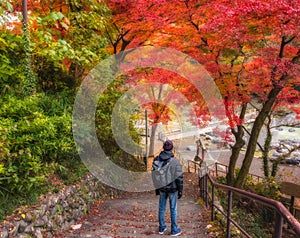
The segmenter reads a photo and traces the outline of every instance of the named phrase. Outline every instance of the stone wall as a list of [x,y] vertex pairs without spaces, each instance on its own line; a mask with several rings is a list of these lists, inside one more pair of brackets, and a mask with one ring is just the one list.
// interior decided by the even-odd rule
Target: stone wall
[[37,205],[24,209],[19,209],[13,214],[0,224],[0,238],[17,237],[21,238],[34,237],[40,238],[45,237],[52,237],[56,232],[66,230],[76,223],[76,222],[82,215],[86,214],[97,199],[108,196],[109,197],[121,192],[104,185],[93,176],[88,174],[81,182],[64,188],[57,193],[49,193],[40,198],[39,202]]

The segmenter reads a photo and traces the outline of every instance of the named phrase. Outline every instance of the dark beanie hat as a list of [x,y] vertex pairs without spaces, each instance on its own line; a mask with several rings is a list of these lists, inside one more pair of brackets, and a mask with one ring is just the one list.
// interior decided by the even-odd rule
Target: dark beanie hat
[[168,140],[166,140],[163,145],[163,149],[169,151],[173,149],[173,145],[172,141]]

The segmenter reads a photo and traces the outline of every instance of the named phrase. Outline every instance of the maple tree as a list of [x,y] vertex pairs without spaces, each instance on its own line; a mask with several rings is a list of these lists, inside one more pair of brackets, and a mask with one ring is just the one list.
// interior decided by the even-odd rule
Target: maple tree
[[[201,120],[204,115],[208,114],[208,109],[204,99],[195,86],[179,75],[173,72],[167,71],[161,68],[146,68],[148,69],[134,71],[129,75],[127,75],[125,80],[130,88],[138,88],[138,93],[134,95],[138,100],[138,102],[144,110],[148,110],[149,114],[149,120],[151,123],[151,130],[149,150],[149,155],[151,156],[155,155],[155,137],[157,130],[159,124],[167,125],[169,121],[176,121],[182,126],[186,126],[188,118],[191,119],[190,123],[203,127],[205,126],[205,121]],[[143,85],[144,82],[147,82],[147,87],[139,89],[139,85]],[[194,102],[193,107],[189,107],[190,102]]]
[[[95,0],[85,1],[59,1],[55,0],[47,1],[43,1],[27,0],[28,16],[28,28],[30,36],[30,50],[32,53],[32,66],[39,79],[40,83],[44,89],[51,88],[56,89],[55,84],[65,83],[70,86],[78,86],[85,75],[93,66],[107,55],[106,48],[107,42],[104,31],[110,27],[110,11],[102,1]],[[4,22],[3,27],[10,30],[11,34],[22,34],[22,22],[20,21],[22,9],[22,0],[16,1],[9,1],[10,7],[4,12],[9,16],[9,20]],[[56,79],[56,77],[51,77],[52,71],[61,71],[60,75],[61,79]]]
[[[69,179],[74,175],[78,178],[80,170],[84,173],[85,168],[79,169],[82,165],[75,147],[72,131],[72,111],[75,88],[87,71],[106,55],[106,48],[107,43],[103,30],[110,17],[109,11],[102,1],[79,1],[75,0],[61,1],[43,1],[28,0],[28,40],[24,36],[22,22],[22,0],[15,0],[0,1],[0,89],[1,93],[0,124],[0,203],[3,208],[0,212],[0,220],[17,205],[30,198],[31,199],[45,191],[46,178],[53,178],[52,176]],[[26,77],[26,67],[29,61],[39,81],[39,85],[36,89],[37,93],[31,94],[24,93]],[[25,54],[30,51],[30,55]],[[101,114],[109,113],[105,111]]]
[[[147,44],[171,47],[187,53],[204,65],[214,78],[224,99],[224,103],[231,131],[235,138],[235,143],[232,147],[232,153],[230,158],[229,171],[227,178],[228,183],[238,187],[242,186],[249,171],[256,149],[257,140],[269,114],[273,111],[276,105],[276,101],[280,99],[288,87],[295,101],[299,103],[299,65],[300,51],[299,47],[300,5],[298,0],[285,0],[241,1],[215,0],[199,1],[195,0],[173,1],[158,0],[154,1],[133,1],[111,0],[107,3],[114,15],[114,23],[118,31],[111,42],[114,54],[121,50]],[[236,162],[242,148],[245,144],[244,137],[244,127],[247,110],[255,102],[257,113],[250,135],[243,163],[237,177],[234,176]],[[290,109],[299,113],[299,109],[288,101],[284,100]]]

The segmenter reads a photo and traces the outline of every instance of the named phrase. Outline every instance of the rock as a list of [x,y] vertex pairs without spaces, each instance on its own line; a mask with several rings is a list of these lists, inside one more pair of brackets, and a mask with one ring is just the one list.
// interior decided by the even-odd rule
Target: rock
[[8,230],[4,229],[2,229],[4,230],[0,232],[0,237],[3,238],[8,238],[9,237],[9,233]]
[[37,229],[34,233],[34,237],[39,238],[43,238],[43,235],[40,229]]
[[78,191],[78,188],[74,185],[70,187],[72,188],[71,189],[73,193]]
[[25,228],[24,232],[28,234],[33,234],[34,230],[34,228],[32,224],[29,225]]
[[62,223],[63,225],[64,219],[62,215],[58,215],[54,217],[54,219],[55,223],[59,226],[61,226]]
[[10,232],[11,236],[13,236],[13,237],[17,235],[18,234],[19,226],[19,222],[17,222],[15,226]]
[[80,204],[78,202],[74,201],[74,202],[70,204],[70,206],[72,209],[76,209],[80,207]]
[[83,224],[84,227],[92,227],[93,225],[91,222],[85,221]]
[[61,201],[64,201],[66,199],[66,195],[64,194],[62,194],[60,198]]
[[81,210],[74,210],[73,213],[73,219],[77,219],[84,214],[83,213]]
[[197,147],[195,146],[187,146],[186,150],[188,151],[192,151],[193,152],[197,150]]
[[55,206],[51,209],[50,214],[51,216],[55,216],[56,213],[57,215],[58,209],[58,205]]
[[18,222],[18,232],[20,233],[24,232],[25,228],[28,226],[27,222],[26,222],[23,220],[22,220]]
[[[3,222],[3,228],[0,232],[0,238],[19,237],[31,237],[42,238],[43,236],[51,238],[55,232],[69,229],[70,226],[76,224],[76,221],[85,213],[89,210],[95,199],[104,195],[103,191],[106,190],[105,195],[115,194],[114,189],[109,189],[98,181],[94,176],[90,175],[85,178],[80,184],[70,186],[60,190],[58,193],[51,193],[40,196],[39,205],[36,206],[29,209],[24,212],[23,219]],[[92,223],[86,223],[86,226],[92,226]]]
[[44,236],[45,237],[49,238],[53,238],[54,237],[52,233],[50,232],[43,232]]
[[47,215],[44,215],[42,218],[42,219],[44,222],[44,224],[46,224],[50,221],[49,220]]
[[25,234],[21,233],[17,235],[17,238],[28,238],[28,234]]
[[67,221],[63,223],[61,227],[63,229],[61,230],[65,230],[69,229],[70,225]]
[[30,223],[32,220],[32,214],[29,212],[28,211],[25,215],[24,221],[28,223]]
[[215,144],[223,143],[221,142],[223,141],[219,138],[214,138],[213,140],[212,138],[212,143]]
[[62,204],[62,208],[65,210],[69,210],[66,208],[69,208],[69,205],[67,201],[64,201]]
[[40,214],[38,215],[42,216],[46,213],[47,207],[46,203],[45,205],[44,203],[42,206],[41,204],[40,210]]
[[59,199],[58,197],[52,197],[52,199],[49,199],[47,204],[49,208],[50,207],[54,207],[57,203]]
[[45,225],[45,221],[41,218],[39,218],[35,220],[34,225],[36,227],[43,227]]
[[56,229],[54,222],[52,220],[48,220],[50,221],[46,224],[46,227],[47,231],[51,231]]

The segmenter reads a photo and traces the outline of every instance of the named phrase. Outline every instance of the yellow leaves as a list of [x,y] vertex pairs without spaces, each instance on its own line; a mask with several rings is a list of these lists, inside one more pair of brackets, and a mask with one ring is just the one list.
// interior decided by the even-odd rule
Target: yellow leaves
[[288,172],[288,173],[285,174],[286,177],[291,177],[292,175],[292,174]]
[[20,216],[24,219],[25,219],[26,215],[22,212],[24,211],[19,210],[18,212]]
[[3,174],[5,172],[4,169],[4,164],[0,164],[0,174]]
[[7,47],[5,46],[7,46],[7,42],[2,38],[0,38],[0,45]]

